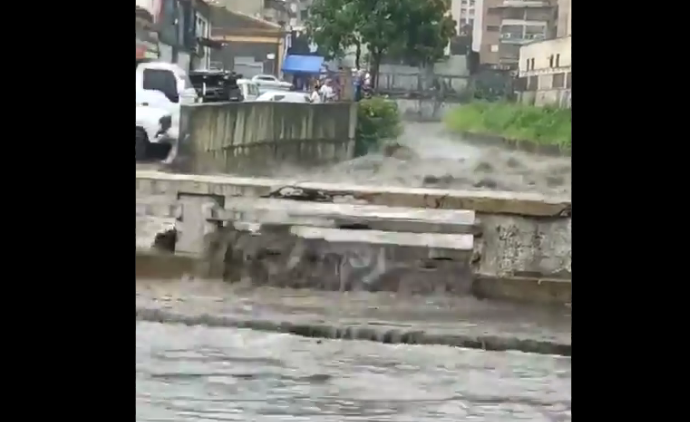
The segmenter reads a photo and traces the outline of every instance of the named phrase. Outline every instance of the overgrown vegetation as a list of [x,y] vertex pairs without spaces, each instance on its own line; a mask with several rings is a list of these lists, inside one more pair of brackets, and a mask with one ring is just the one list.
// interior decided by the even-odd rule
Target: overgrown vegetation
[[395,102],[386,100],[380,97],[373,97],[373,98],[361,100],[358,104],[358,117],[356,129],[356,141],[355,156],[361,156],[366,154],[371,150],[377,148],[385,140],[394,139],[401,135],[403,129],[399,112]]
[[565,150],[569,150],[571,146],[572,132],[572,117],[571,110],[551,107],[539,107],[503,102],[474,102],[456,108],[448,112],[444,120],[448,129],[454,132],[498,135],[511,140],[529,141],[543,145],[556,145]]

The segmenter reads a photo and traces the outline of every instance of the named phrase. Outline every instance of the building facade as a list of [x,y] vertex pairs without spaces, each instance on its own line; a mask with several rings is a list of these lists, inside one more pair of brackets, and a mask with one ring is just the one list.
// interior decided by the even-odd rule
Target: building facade
[[564,107],[571,107],[572,79],[571,35],[566,37],[534,42],[521,47],[519,63],[520,91],[518,95],[521,102],[538,106],[553,105]]
[[481,65],[506,69],[517,69],[521,46],[539,40],[552,38],[556,35],[558,0],[478,0],[475,4],[475,19],[473,23],[473,50],[479,54],[479,61]]
[[142,59],[146,58],[154,59],[159,57],[158,35],[154,23],[154,18],[150,11],[138,5],[136,7],[135,21],[136,35],[136,59]]
[[289,35],[280,24],[271,22],[222,7],[211,7],[211,14],[212,30],[211,35],[212,41],[222,44],[222,48],[211,52],[211,67],[235,71],[247,77],[265,73],[278,75],[280,71],[286,48],[286,39]]
[[556,29],[556,36],[560,38],[573,35],[571,33],[572,18],[571,20],[572,12],[572,0],[558,0],[558,9]]
[[274,23],[283,26],[287,26],[291,24],[291,20],[295,19],[297,15],[297,9],[296,0],[215,0],[214,5],[223,6],[229,10]]
[[453,18],[456,22],[456,33],[461,36],[467,35],[471,35],[478,15],[477,11],[481,11],[481,0],[451,0],[451,9],[450,11]]

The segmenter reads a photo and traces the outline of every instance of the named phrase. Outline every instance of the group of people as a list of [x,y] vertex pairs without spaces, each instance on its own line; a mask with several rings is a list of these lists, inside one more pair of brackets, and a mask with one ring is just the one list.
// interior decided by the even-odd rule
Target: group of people
[[[293,90],[301,91],[305,91],[309,93],[309,98],[312,103],[321,103],[338,101],[343,94],[345,87],[342,86],[342,80],[338,74],[332,74],[318,77],[303,75],[298,75],[293,78]],[[367,70],[359,69],[353,72],[351,81],[354,91],[354,97],[357,102],[361,99],[370,97],[372,93],[371,86],[371,75]],[[340,67],[339,72],[344,71]]]
[[336,100],[336,93],[331,79],[325,79],[323,83],[321,83],[318,80],[313,84],[310,96],[310,102],[315,103],[331,102]]

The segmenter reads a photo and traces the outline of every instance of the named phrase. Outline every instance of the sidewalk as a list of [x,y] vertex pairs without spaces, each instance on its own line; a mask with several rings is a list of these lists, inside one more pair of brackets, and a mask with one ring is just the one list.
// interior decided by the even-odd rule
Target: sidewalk
[[176,322],[192,325],[247,328],[290,333],[310,337],[368,340],[389,343],[434,344],[491,350],[514,350],[546,354],[571,355],[571,317],[569,309],[553,309],[529,307],[478,300],[467,297],[401,297],[394,294],[357,292],[342,293],[266,288],[246,288],[221,282],[187,281],[146,281],[136,281],[136,316],[138,320]]

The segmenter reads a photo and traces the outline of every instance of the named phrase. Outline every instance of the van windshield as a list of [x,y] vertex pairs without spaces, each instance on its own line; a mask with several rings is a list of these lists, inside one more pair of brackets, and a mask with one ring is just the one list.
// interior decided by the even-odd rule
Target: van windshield
[[[179,97],[176,77],[171,71],[163,69],[154,69],[148,68],[143,70],[143,89],[159,91],[165,95],[171,102],[176,103],[179,101]],[[192,86],[190,81],[189,86]]]

